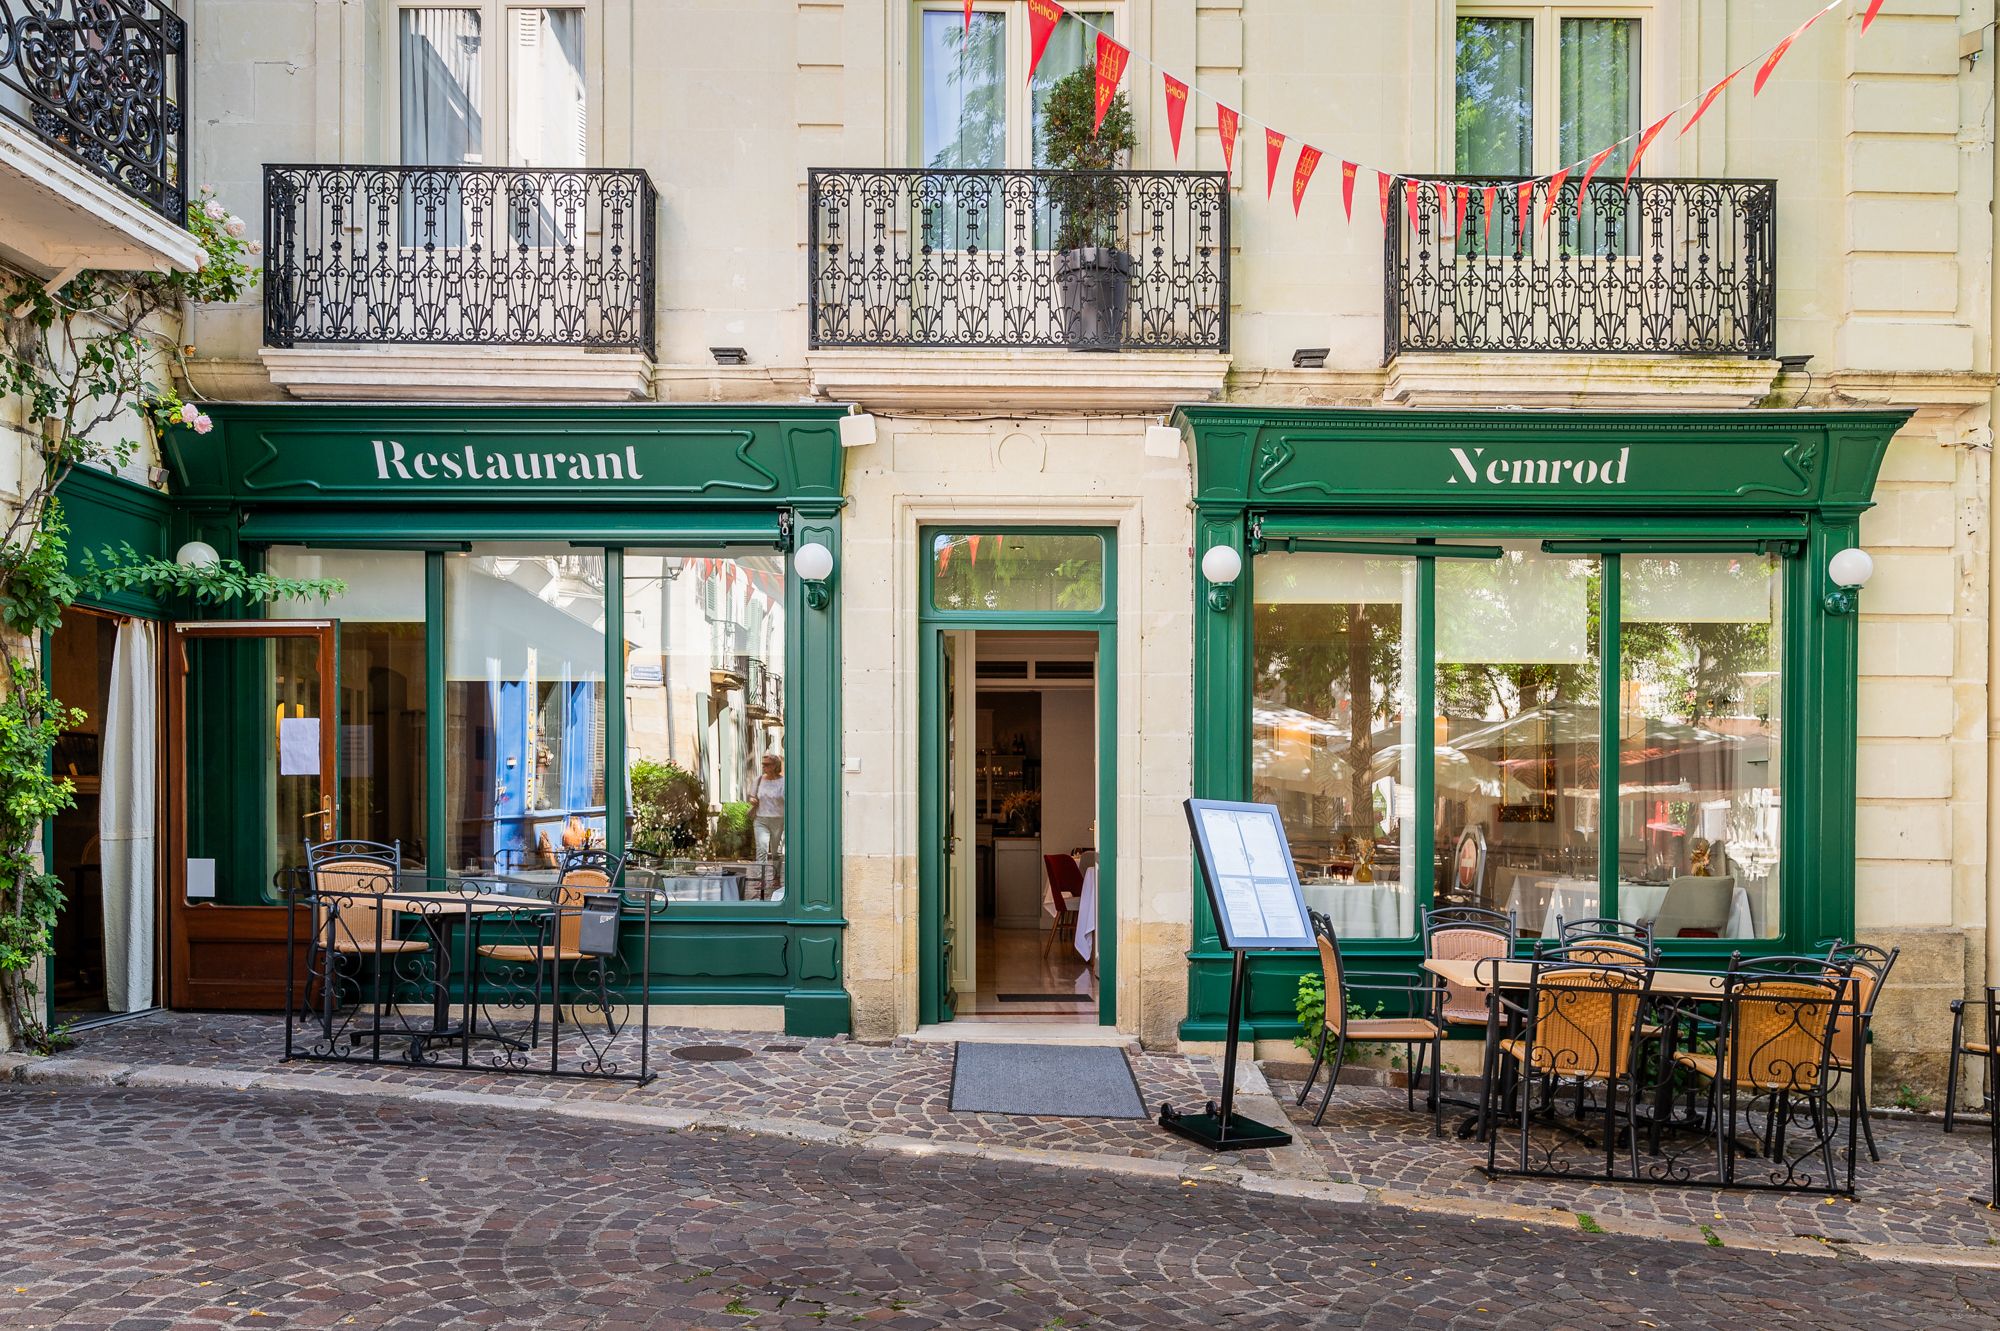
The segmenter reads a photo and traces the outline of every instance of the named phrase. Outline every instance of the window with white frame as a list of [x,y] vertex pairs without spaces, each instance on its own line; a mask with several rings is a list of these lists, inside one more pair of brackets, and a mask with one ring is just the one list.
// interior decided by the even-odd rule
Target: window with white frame
[[913,16],[912,145],[916,166],[967,169],[1027,168],[1046,164],[1040,137],[1041,106],[1054,82],[1094,60],[1096,35],[1085,23],[1116,37],[1117,7],[1071,9],[1055,28],[1031,84],[1027,76],[1032,50],[1027,0],[977,0],[968,34],[962,0],[916,0]]
[[404,165],[494,165],[562,168],[586,165],[589,157],[590,101],[587,56],[595,16],[586,5],[519,4],[490,0],[480,4],[397,3],[394,30],[397,103],[394,132]]
[[[1638,129],[1641,87],[1641,45],[1645,8],[1631,5],[1468,4],[1460,7],[1456,23],[1454,108],[1455,170],[1464,175],[1539,176],[1586,158]],[[1624,172],[1630,143],[1608,158],[1600,171],[1615,178]]]

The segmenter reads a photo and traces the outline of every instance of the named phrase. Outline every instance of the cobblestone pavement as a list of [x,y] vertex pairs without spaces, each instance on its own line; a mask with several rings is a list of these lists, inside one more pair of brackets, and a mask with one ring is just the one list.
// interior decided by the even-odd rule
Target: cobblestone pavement
[[[572,1102],[694,1115],[705,1124],[762,1129],[794,1123],[816,1126],[820,1136],[943,1143],[960,1152],[1007,1148],[1160,1173],[1199,1172],[1213,1186],[1244,1172],[1278,1182],[1325,1180],[1353,1184],[1401,1207],[1513,1217],[1543,1212],[1580,1213],[1611,1229],[1699,1237],[1703,1225],[1731,1242],[1885,1245],[1990,1262],[2000,1259],[2000,1214],[1967,1200],[1986,1180],[1983,1133],[1943,1136],[1934,1120],[1886,1119],[1876,1123],[1883,1163],[1861,1163],[1856,1201],[1694,1188],[1597,1185],[1485,1178],[1482,1151],[1450,1137],[1432,1138],[1428,1115],[1404,1110],[1401,1092],[1344,1083],[1323,1129],[1291,1105],[1294,1069],[1267,1068],[1303,1146],[1282,1153],[1247,1152],[1218,1159],[1145,1121],[1036,1118],[954,1113],[949,1109],[952,1045],[906,1042],[885,1045],[673,1029],[656,1034],[660,1079],[646,1087],[378,1065],[279,1064],[283,1023],[270,1017],[163,1014],[84,1032],[72,1054],[43,1062],[36,1071],[53,1075],[96,1059],[129,1068],[204,1069],[216,1074],[281,1075],[289,1087],[332,1079],[406,1097],[437,1091],[513,1096],[519,1103]],[[1164,1100],[1196,1106],[1216,1089],[1214,1059],[1130,1053],[1149,1110]],[[739,1062],[697,1063],[660,1055],[680,1044],[737,1043],[755,1054]]]
[[1355,1327],[1874,1327],[1903,1324],[1921,1306],[1926,1328],[1992,1328],[2000,1272],[1754,1252],[1264,1196],[1233,1189],[959,1158],[922,1159],[735,1134],[677,1133],[405,1103],[228,1092],[0,1088],[0,1138],[9,1144],[0,1191],[0,1324],[12,1328],[326,1327],[798,1328]]

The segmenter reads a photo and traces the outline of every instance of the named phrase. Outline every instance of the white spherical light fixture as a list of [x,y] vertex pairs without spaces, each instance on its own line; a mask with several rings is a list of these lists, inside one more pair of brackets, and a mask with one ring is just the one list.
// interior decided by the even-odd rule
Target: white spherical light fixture
[[834,553],[824,544],[813,542],[800,547],[794,552],[793,565],[802,582],[807,606],[816,609],[824,609],[830,602],[830,594],[825,581],[832,575],[835,565]]
[[1211,547],[1203,554],[1200,565],[1202,575],[1209,585],[1207,599],[1211,608],[1218,611],[1228,610],[1233,597],[1233,587],[1242,573],[1243,559],[1240,551],[1231,545],[1217,545]]
[[216,566],[222,561],[219,552],[212,546],[200,540],[189,540],[178,549],[175,556],[175,563],[180,566],[190,568],[203,568]]

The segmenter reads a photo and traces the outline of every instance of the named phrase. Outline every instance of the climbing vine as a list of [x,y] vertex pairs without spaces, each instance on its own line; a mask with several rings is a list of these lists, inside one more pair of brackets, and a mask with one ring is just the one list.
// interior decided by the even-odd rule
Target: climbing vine
[[257,244],[245,239],[246,225],[205,188],[189,207],[186,226],[202,246],[203,260],[194,271],[159,273],[84,270],[55,291],[25,274],[0,272],[0,388],[26,437],[19,502],[0,526],[0,826],[0,1046],[47,1050],[63,1042],[42,1020],[39,979],[63,901],[61,883],[44,871],[39,838],[44,821],[73,804],[72,783],[52,773],[50,758],[60,734],[80,723],[83,714],[54,697],[46,678],[41,641],[80,597],[134,589],[199,604],[329,596],[342,589],[337,581],[281,579],[251,572],[232,560],[192,568],[123,547],[84,552],[72,563],[57,491],[76,467],[120,467],[135,458],[148,435],[178,427],[206,436],[213,424],[197,402],[184,400],[171,372],[190,351],[177,339],[184,305],[234,301],[255,284]]

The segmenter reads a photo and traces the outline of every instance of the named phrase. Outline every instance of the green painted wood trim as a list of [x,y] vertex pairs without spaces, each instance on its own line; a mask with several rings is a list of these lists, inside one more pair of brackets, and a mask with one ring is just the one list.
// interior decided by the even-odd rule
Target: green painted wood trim
[[[1365,511],[1338,511],[1321,508],[1252,511],[1266,544],[1294,538],[1302,540],[1380,538],[1386,530],[1420,527],[1426,535],[1442,540],[1473,538],[1525,538],[1539,540],[1626,542],[1644,541],[1659,528],[1652,512],[1544,510],[1500,504],[1483,513],[1441,511],[1423,506],[1387,502]],[[1685,543],[1721,542],[1748,549],[1766,541],[1804,541],[1807,529],[1803,514],[1757,513],[1721,517],[1695,512],[1676,512],[1670,527],[1678,541]]]
[[[1413,653],[1417,667],[1414,672],[1412,707],[1419,728],[1416,749],[1421,756],[1434,746],[1433,718],[1437,715],[1436,693],[1437,651],[1434,609],[1438,576],[1438,560],[1429,558],[1416,561],[1417,590]],[[1414,834],[1411,839],[1416,870],[1413,940],[1422,937],[1422,910],[1433,903],[1437,857],[1435,821],[1427,816],[1414,819]],[[1435,809],[1435,763],[1420,759],[1415,765],[1414,796],[1417,810]]]
[[325,509],[267,508],[248,511],[240,527],[241,540],[250,543],[409,548],[417,544],[443,549],[462,549],[475,540],[557,539],[584,546],[653,545],[712,548],[753,544],[777,545],[780,533],[776,508],[765,512],[698,512],[656,507],[612,513],[599,509],[571,509],[540,506],[450,513],[418,508],[392,509],[371,505],[360,512],[350,508]]
[[[67,566],[73,577],[81,573],[85,554],[97,555],[129,543],[141,556],[170,557],[177,545],[173,541],[174,505],[166,495],[97,468],[73,468],[57,487],[56,496],[68,525]],[[116,613],[152,619],[166,618],[171,610],[166,601],[146,593],[129,591],[79,598],[79,604]]]
[[1615,628],[1622,622],[1622,560],[1618,553],[1599,555],[1600,566],[1597,646],[1599,658],[1599,799],[1597,877],[1600,887],[1600,914],[1617,918],[1619,909],[1620,847],[1622,832],[1616,811],[1620,809],[1620,762],[1604,758],[1620,753],[1620,728],[1623,693],[1622,678],[1622,633]]
[[627,667],[624,596],[624,549],[612,547],[605,550],[605,627],[604,639],[605,713],[605,845],[610,854],[623,855],[626,837],[626,802],[629,756],[626,739]]
[[835,569],[829,580],[830,605],[817,611],[806,604],[804,584],[788,560],[786,587],[786,731],[787,767],[786,840],[788,913],[798,945],[791,959],[793,986],[785,1000],[787,1033],[800,1035],[841,1033],[851,1029],[851,998],[845,987],[842,835],[841,585],[845,560],[839,504],[828,502],[796,506],[792,520],[792,548],[819,542],[835,553]]
[[1371,541],[1288,536],[1272,537],[1266,534],[1264,545],[1281,547],[1286,552],[1319,553],[1341,553],[1374,556],[1437,559],[1498,560],[1504,553],[1499,545],[1442,545],[1411,542]]
[[426,722],[425,730],[427,873],[441,877],[449,871],[450,813],[447,797],[447,755],[440,737],[448,731],[447,706],[446,567],[444,554],[434,551],[425,554],[426,615],[425,628],[425,676]]
[[[1098,973],[1098,1014],[1101,1027],[1117,1025],[1118,934],[1117,816],[1118,808],[1117,646],[1115,625],[1098,629],[1098,679],[1094,690],[1097,715],[1097,813],[1098,893],[1095,944]],[[1115,602],[1117,541],[1107,538],[1106,602]]]
[[[944,761],[944,737],[942,732],[941,627],[920,621],[918,639],[919,693],[917,787],[918,804],[919,928],[919,1025],[930,1025],[950,1018],[945,1005],[946,978],[941,973],[942,928],[941,880],[945,870],[942,839],[943,812],[937,780]],[[929,603],[929,575],[924,576],[920,604]]]

